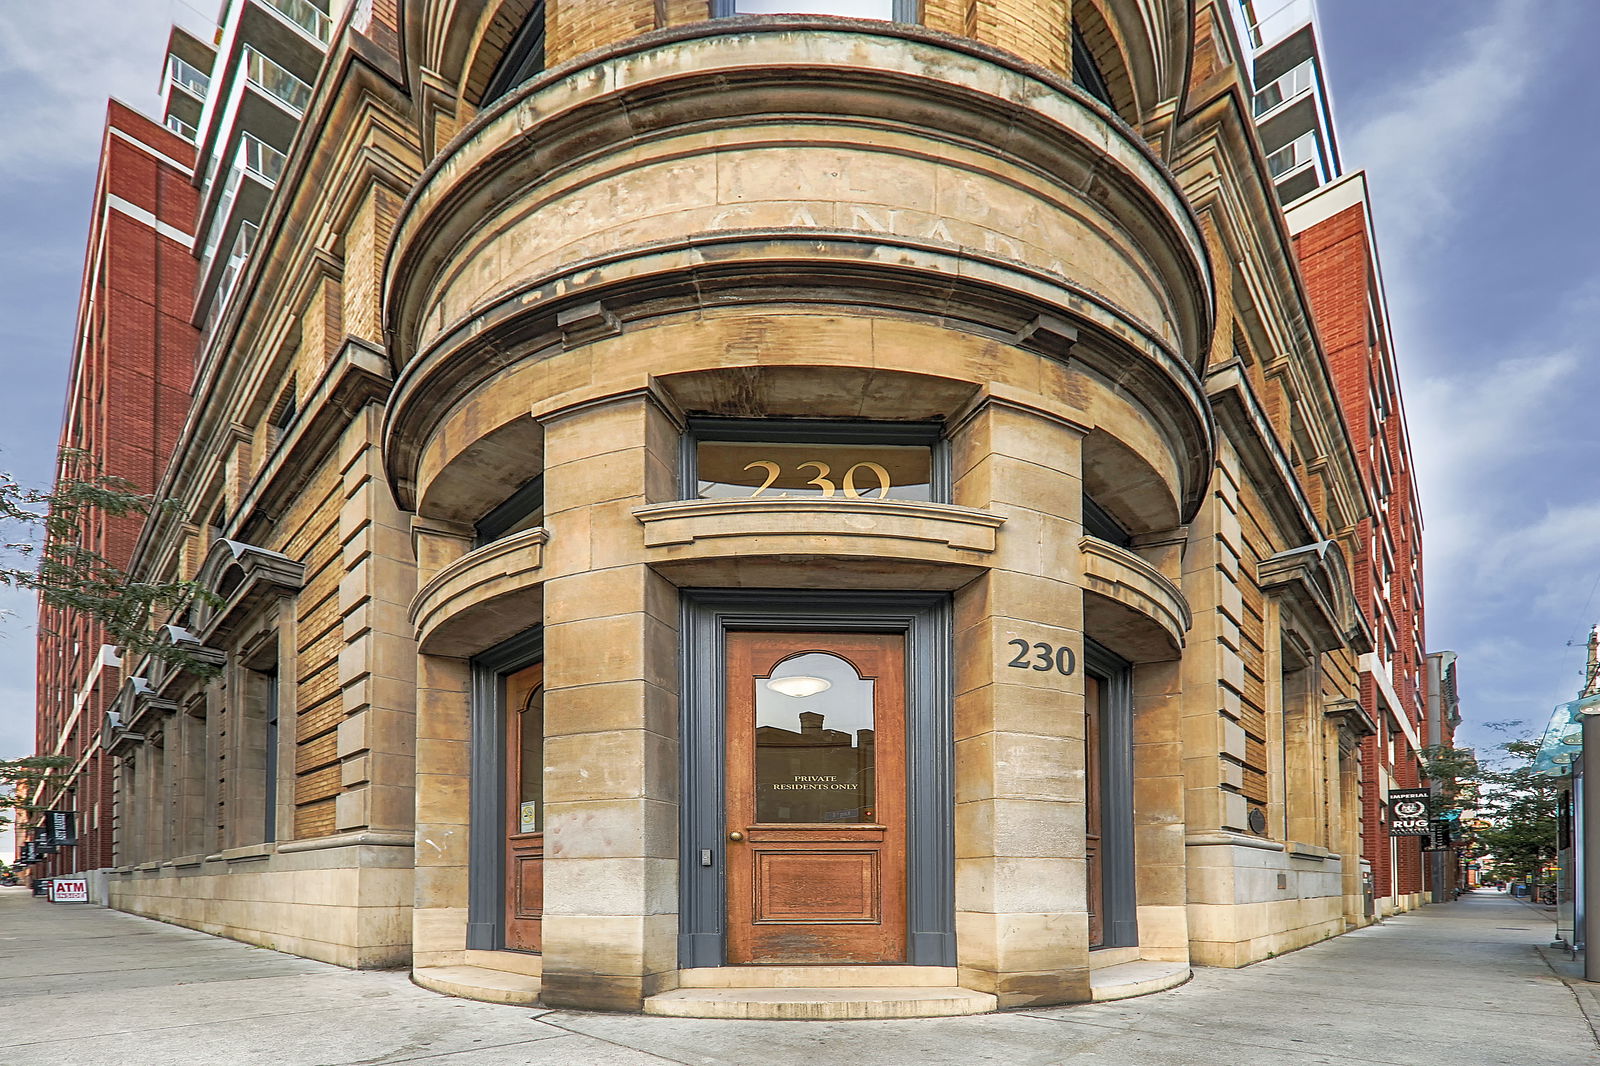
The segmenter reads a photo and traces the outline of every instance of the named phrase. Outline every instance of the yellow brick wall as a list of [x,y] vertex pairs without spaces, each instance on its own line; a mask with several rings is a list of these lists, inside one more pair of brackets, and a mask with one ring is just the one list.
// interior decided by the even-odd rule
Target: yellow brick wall
[[1240,656],[1244,669],[1244,690],[1241,694],[1239,723],[1246,733],[1244,779],[1241,791],[1253,805],[1265,806],[1268,801],[1268,774],[1270,765],[1267,753],[1266,640],[1264,596],[1255,579],[1259,562],[1274,553],[1264,516],[1265,509],[1256,485],[1248,480],[1240,487],[1242,547],[1238,585],[1242,603],[1242,616],[1240,620]]
[[338,593],[343,570],[338,534],[340,480],[335,456],[329,456],[278,524],[280,541],[269,546],[305,563],[305,580],[296,600],[296,735],[294,836],[299,839],[333,832],[333,799],[340,787],[334,734],[343,713],[338,681],[338,658],[342,643],[342,628],[338,610]]
[[546,65],[553,66],[598,47],[649,32],[657,27],[656,0],[549,0],[547,7],[546,42]]
[[1061,74],[1070,75],[1070,48],[1071,0],[924,0],[923,21],[927,27],[971,38],[1007,51]]
[[383,342],[381,311],[384,262],[402,198],[382,186],[372,185],[357,208],[345,229],[343,302],[341,313],[343,332],[381,346]]

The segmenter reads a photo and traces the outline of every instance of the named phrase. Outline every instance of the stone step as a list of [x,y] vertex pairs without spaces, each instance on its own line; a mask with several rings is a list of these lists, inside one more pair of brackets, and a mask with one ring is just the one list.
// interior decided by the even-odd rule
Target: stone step
[[679,988],[818,988],[835,987],[850,988],[891,986],[900,987],[954,987],[958,981],[956,967],[896,965],[844,965],[751,965],[687,968],[679,971]]
[[997,1009],[996,996],[957,986],[880,986],[854,987],[684,988],[646,998],[644,1012],[655,1015],[696,1018],[786,1020],[829,1020],[934,1017],[983,1013]]
[[541,983],[538,977],[469,965],[420,967],[413,970],[411,976],[413,983],[430,990],[457,997],[507,1005],[530,1006],[537,1004]]
[[1103,1002],[1134,997],[1168,989],[1184,983],[1191,977],[1191,970],[1188,964],[1175,962],[1134,961],[1093,970],[1090,976],[1092,1002]]

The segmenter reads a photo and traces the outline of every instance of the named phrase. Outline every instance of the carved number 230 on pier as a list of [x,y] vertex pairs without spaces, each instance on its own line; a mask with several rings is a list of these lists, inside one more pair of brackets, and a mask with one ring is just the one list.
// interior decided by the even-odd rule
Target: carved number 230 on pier
[[1070,647],[1052,645],[1044,642],[1030,643],[1021,639],[1010,639],[1008,645],[1017,649],[1017,653],[1007,665],[1014,668],[1044,672],[1053,670],[1062,676],[1069,676],[1074,672],[1076,664],[1075,654]]

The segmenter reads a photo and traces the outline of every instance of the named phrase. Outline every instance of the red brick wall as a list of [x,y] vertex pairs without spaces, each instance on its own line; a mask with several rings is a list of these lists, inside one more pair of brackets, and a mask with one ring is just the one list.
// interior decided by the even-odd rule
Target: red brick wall
[[[1357,203],[1302,231],[1293,241],[1311,304],[1315,326],[1329,364],[1361,473],[1376,503],[1380,474],[1379,451],[1387,459],[1392,489],[1384,507],[1357,525],[1360,550],[1350,562],[1355,596],[1375,635],[1393,630],[1386,653],[1392,660],[1391,680],[1402,711],[1419,737],[1425,738],[1425,637],[1420,648],[1411,636],[1413,624],[1423,633],[1420,507],[1413,494],[1411,458],[1388,339],[1375,333],[1372,301],[1379,299],[1364,205]],[[1378,769],[1388,770],[1398,788],[1422,784],[1418,754],[1401,735],[1396,737],[1394,763],[1380,737],[1363,742],[1364,856],[1371,862],[1378,896],[1421,891],[1422,865],[1416,840],[1401,839],[1396,846],[1396,869],[1391,871],[1388,829],[1379,822]],[[1366,710],[1378,722],[1385,716],[1378,687],[1369,676],[1363,678],[1361,699]],[[1387,596],[1379,579],[1384,531],[1393,543],[1393,564]],[[1376,412],[1373,382],[1389,416],[1382,420],[1376,450],[1371,435]]]
[[[127,479],[142,491],[154,490],[174,449],[189,402],[197,335],[190,323],[197,264],[190,249],[173,234],[192,234],[198,195],[185,168],[193,165],[193,147],[170,132],[113,100],[110,105],[92,211],[74,355],[60,446],[85,451],[100,470]],[[99,749],[99,731],[122,678],[117,668],[105,667],[74,717],[78,698],[94,674],[106,635],[94,620],[41,605],[39,630],[36,740],[39,753],[59,752],[77,761],[87,754],[67,800],[53,805],[78,810],[80,846],[57,853],[39,873],[66,873],[112,865],[112,766]],[[84,542],[119,567],[128,564],[142,521],[93,515],[85,517]],[[110,133],[114,129],[152,149],[153,153]],[[163,234],[148,221],[151,214],[167,232]]]

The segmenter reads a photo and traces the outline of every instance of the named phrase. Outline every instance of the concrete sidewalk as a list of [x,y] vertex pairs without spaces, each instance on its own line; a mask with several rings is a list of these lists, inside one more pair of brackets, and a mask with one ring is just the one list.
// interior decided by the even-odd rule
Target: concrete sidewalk
[[1390,1066],[1576,1066],[1600,1062],[1600,1000],[1589,985],[1553,972],[1565,959],[1540,955],[1554,928],[1543,913],[1490,891],[1422,909],[1308,949],[1239,970],[1202,969],[1181,989],[1121,1002],[948,1019],[815,1023],[687,1020],[494,1006],[443,997],[411,986],[404,973],[349,971],[102,909],[44,902],[19,889],[0,889],[0,1005],[7,1023],[0,1039],[0,1063],[86,1066],[373,1066],[395,1062],[450,1066],[646,1066],[930,1066],[986,1064],[1009,1066],[1275,1066],[1379,1064]]

